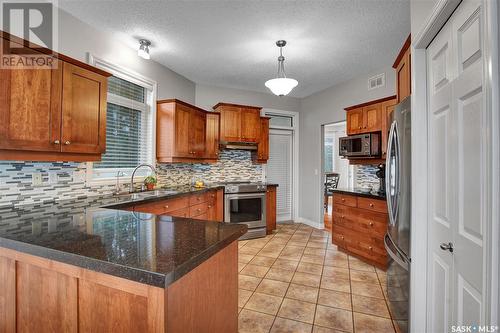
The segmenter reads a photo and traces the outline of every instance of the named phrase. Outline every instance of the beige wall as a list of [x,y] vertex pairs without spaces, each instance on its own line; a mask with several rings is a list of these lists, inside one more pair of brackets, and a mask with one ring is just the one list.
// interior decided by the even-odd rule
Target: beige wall
[[433,8],[437,2],[437,0],[410,0],[411,29],[412,37],[414,37],[423,27],[431,13]]

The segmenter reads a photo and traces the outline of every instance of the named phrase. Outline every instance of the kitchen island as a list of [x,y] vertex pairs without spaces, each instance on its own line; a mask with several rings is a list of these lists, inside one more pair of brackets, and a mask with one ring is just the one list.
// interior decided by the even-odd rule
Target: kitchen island
[[180,196],[198,190],[189,189],[137,200],[131,196],[84,198],[58,202],[47,202],[28,205],[0,207],[0,313],[0,332],[109,332],[237,332],[238,321],[237,239],[247,231],[245,226],[125,210],[130,205]]

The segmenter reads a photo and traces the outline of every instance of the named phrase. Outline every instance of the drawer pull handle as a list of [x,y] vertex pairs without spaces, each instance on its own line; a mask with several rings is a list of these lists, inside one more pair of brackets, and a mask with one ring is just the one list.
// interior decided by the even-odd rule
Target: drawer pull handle
[[373,205],[375,204],[371,203],[368,205],[373,208],[375,206]]

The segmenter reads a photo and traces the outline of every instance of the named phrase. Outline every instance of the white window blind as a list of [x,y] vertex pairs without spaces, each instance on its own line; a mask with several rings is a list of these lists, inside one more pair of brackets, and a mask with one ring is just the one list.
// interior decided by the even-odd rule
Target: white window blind
[[[142,163],[153,163],[153,127],[152,104],[152,89],[146,85],[137,84],[134,78],[121,74],[120,77],[114,75],[108,79],[107,112],[106,137],[106,151],[100,162],[93,163],[92,179],[96,180],[114,177],[118,171],[129,172],[138,165]],[[147,170],[143,170],[139,175],[144,175]]]

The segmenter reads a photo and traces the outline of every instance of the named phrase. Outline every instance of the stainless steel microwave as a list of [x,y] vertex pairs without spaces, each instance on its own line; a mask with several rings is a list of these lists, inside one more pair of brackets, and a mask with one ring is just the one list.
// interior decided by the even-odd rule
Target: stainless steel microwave
[[351,158],[377,158],[381,157],[381,142],[380,133],[369,133],[365,134],[353,135],[339,138],[339,155],[344,157]]

